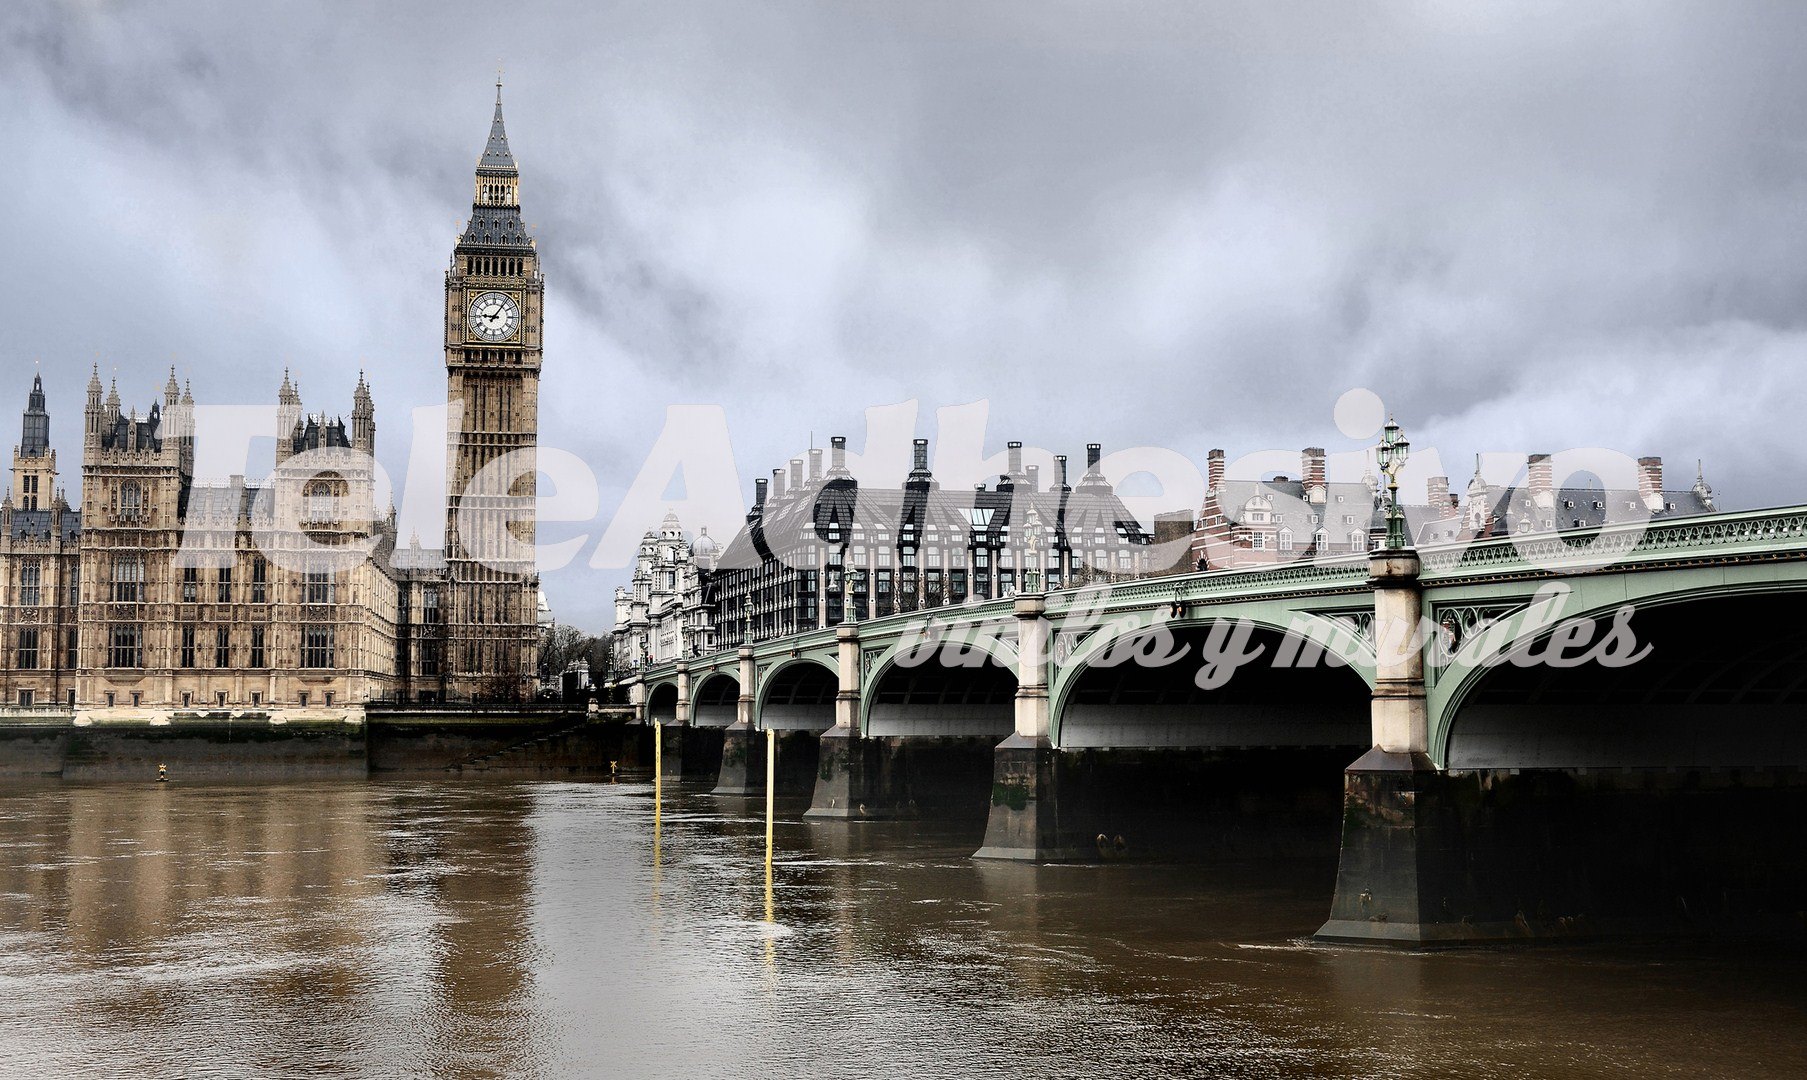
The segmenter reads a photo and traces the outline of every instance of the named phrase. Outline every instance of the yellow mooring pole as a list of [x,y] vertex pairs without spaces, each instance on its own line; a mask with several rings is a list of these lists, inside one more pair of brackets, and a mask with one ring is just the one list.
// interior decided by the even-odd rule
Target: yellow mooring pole
[[766,825],[767,859],[769,864],[771,857],[774,829],[775,803],[775,772],[777,751],[776,746],[776,729],[767,728],[766,791]]

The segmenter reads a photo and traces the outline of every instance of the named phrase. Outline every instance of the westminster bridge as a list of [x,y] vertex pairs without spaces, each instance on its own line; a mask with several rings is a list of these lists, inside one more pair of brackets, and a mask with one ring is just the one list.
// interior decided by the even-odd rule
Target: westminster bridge
[[966,790],[990,801],[981,858],[1063,861],[1140,855],[1149,811],[1176,812],[1190,799],[1225,811],[1191,830],[1244,829],[1259,814],[1304,814],[1336,843],[1335,788],[1275,799],[1276,776],[1320,774],[1327,755],[1341,775],[1340,865],[1326,940],[1412,944],[1782,920],[1800,923],[1807,878],[1796,855],[1807,807],[1806,634],[1799,613],[1807,575],[1807,507],[1732,513],[1073,588],[851,622],[640,670],[625,685],[638,717],[655,726],[665,775],[711,775],[721,795],[751,794],[763,785],[765,753],[802,760],[814,820],[912,813],[918,795],[958,773],[956,749],[977,748],[991,760]]

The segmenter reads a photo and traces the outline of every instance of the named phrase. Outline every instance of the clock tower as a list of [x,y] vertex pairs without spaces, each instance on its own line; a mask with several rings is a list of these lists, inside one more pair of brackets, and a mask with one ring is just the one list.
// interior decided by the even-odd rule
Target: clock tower
[[444,678],[449,699],[502,701],[530,699],[536,678],[538,577],[531,550],[535,529],[535,459],[544,290],[535,243],[521,222],[518,169],[505,135],[500,80],[489,137],[476,166],[473,209],[454,249],[445,279],[445,342],[449,405],[446,570]]

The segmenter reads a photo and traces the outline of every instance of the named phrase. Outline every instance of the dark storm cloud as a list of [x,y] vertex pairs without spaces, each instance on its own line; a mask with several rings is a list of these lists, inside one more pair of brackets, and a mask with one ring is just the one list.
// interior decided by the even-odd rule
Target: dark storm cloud
[[[832,430],[859,436],[864,406],[920,396],[928,436],[935,406],[990,397],[993,434],[1062,450],[1159,442],[1189,455],[1313,444],[1352,449],[1330,424],[1331,403],[1349,386],[1371,386],[1460,480],[1471,452],[1599,445],[1668,457],[1673,476],[1696,457],[1739,505],[1803,498],[1791,409],[1807,388],[1807,111],[1798,53],[1807,11],[1790,4],[1044,4],[572,4],[503,13],[493,5],[9,4],[0,15],[0,74],[12,199],[0,283],[15,306],[0,366],[21,400],[32,360],[46,363],[58,443],[71,461],[83,373],[92,358],[119,371],[125,399],[148,404],[174,358],[205,402],[268,402],[287,362],[299,372],[308,408],[346,411],[359,365],[372,369],[385,457],[399,474],[409,408],[440,399],[440,274],[464,211],[498,58],[506,65],[509,128],[550,283],[543,441],[577,451],[602,473],[606,516],[675,400],[725,404],[747,480]],[[548,583],[563,612],[596,625],[615,576],[569,570]]]

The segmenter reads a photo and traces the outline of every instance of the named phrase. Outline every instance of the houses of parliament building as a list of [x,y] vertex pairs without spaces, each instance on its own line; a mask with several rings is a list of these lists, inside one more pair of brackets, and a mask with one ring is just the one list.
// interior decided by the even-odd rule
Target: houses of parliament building
[[493,122],[477,167],[472,213],[454,248],[445,277],[444,337],[450,414],[444,548],[397,547],[394,513],[374,507],[375,408],[369,384],[360,375],[348,419],[305,411],[299,390],[286,371],[277,396],[275,469],[265,481],[196,478],[194,398],[172,370],[159,398],[141,415],[92,372],[84,404],[79,498],[72,504],[59,484],[42,376],[32,382],[0,517],[0,704],[68,708],[79,718],[149,720],[208,711],[354,718],[372,702],[513,701],[531,694],[537,667],[538,580],[531,560],[543,287],[536,246],[521,221],[518,170],[504,130],[499,84]]

